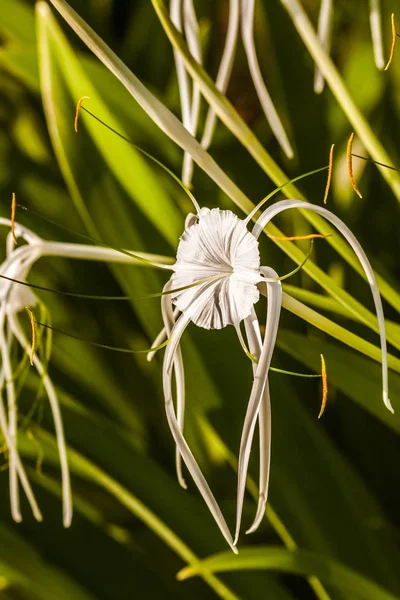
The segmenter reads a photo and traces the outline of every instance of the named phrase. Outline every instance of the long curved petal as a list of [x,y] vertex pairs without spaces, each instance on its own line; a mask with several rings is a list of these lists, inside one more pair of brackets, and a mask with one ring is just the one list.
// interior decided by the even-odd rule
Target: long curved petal
[[175,442],[192,477],[222,533],[232,550],[236,553],[237,549],[234,547],[232,537],[226,522],[206,480],[199,467],[186,441],[181,432],[174,408],[172,396],[172,369],[174,360],[181,336],[190,322],[193,315],[202,307],[204,303],[209,301],[208,295],[203,292],[194,300],[190,310],[180,316],[171,333],[170,342],[166,348],[163,367],[163,385],[165,401],[165,408],[169,426]]
[[381,11],[380,0],[370,0],[370,23],[374,54],[375,63],[378,69],[382,70],[385,65],[385,60],[383,54],[382,28],[381,19]]
[[241,10],[242,37],[250,72],[256,91],[264,112],[272,130],[277,140],[289,159],[293,157],[293,151],[284,128],[267,89],[262,76],[257,57],[254,38],[254,16],[255,0],[242,0]]
[[[154,341],[151,346],[152,347],[157,347],[163,343],[167,338],[168,337],[165,326],[162,329],[156,337]],[[147,359],[150,363],[154,357],[156,353],[156,351],[152,351],[147,354]],[[179,309],[175,308],[173,311],[173,316],[175,322],[179,314]]]
[[[198,23],[194,6],[193,0],[183,0],[184,29],[189,50],[198,63],[202,64],[202,58]],[[201,96],[200,89],[197,83],[193,81],[192,98],[190,113],[189,131],[195,138],[197,130],[200,112]],[[189,153],[185,153],[184,156],[182,172],[182,180],[185,185],[190,187],[193,173],[193,160]]]
[[[318,24],[318,37],[321,44],[329,55],[330,50],[332,26],[333,6],[333,0],[321,0]],[[319,68],[316,65],[315,69],[314,86],[314,91],[318,94],[322,92],[324,88],[325,80]]]
[[[266,329],[260,357],[257,366],[243,427],[240,446],[238,469],[237,506],[236,523],[236,529],[234,543],[236,545],[239,536],[249,460],[254,431],[262,399],[268,376],[268,372],[274,349],[278,328],[282,296],[282,290],[280,282],[266,282],[268,297]],[[277,272],[270,268],[262,268],[263,274],[269,278],[278,278]]]
[[[191,119],[191,107],[189,81],[188,76],[182,59],[179,53],[174,49],[173,53],[174,57],[177,75],[182,115],[182,121],[185,128],[189,130]],[[179,31],[182,31],[182,0],[171,0],[170,7],[170,14],[171,20]]]
[[[55,389],[50,378],[47,374],[42,363],[36,354],[33,357],[33,362],[36,369],[43,382],[49,401],[53,417],[58,448],[59,452],[61,469],[62,483],[63,507],[63,521],[64,527],[69,527],[72,520],[72,498],[66,446],[63,424],[58,400]],[[10,313],[9,318],[10,326],[13,333],[26,354],[29,355],[31,350],[30,345],[15,316]]]
[[[222,93],[226,92],[231,74],[236,51],[239,26],[239,6],[240,0],[230,0],[229,5],[229,17],[226,38],[221,60],[216,80],[216,86]],[[213,109],[209,107],[204,128],[203,136],[201,140],[201,146],[205,149],[209,148],[215,129],[217,116]]]
[[[183,360],[180,346],[178,344],[173,363],[175,373],[176,389],[176,406],[177,420],[180,430],[183,435],[185,408],[185,381]],[[172,298],[170,294],[166,294],[161,297],[161,307],[166,337],[170,336],[175,324],[175,318],[172,303]],[[187,487],[185,480],[182,473],[182,466],[181,455],[177,446],[175,459],[176,463],[177,478],[182,488],[186,489]],[[162,291],[168,291],[173,286],[169,280]]]
[[[259,495],[256,515],[252,525],[246,532],[248,534],[256,531],[262,520],[265,513],[265,507],[267,502],[271,456],[271,408],[269,386],[268,379],[267,379],[262,397],[259,414],[259,443],[260,447],[259,484]],[[255,312],[253,308],[252,314],[245,319],[245,327],[251,354],[259,359],[262,348],[262,340],[258,320]],[[256,371],[256,366],[254,363],[253,368],[254,375]]]
[[[37,521],[42,521],[42,516],[35,497],[21,461],[18,452],[15,442],[15,436],[10,434],[6,413],[3,402],[2,393],[0,390],[0,428],[8,448],[10,456],[10,465],[12,464],[15,471],[15,476],[18,476],[20,480],[32,510],[34,517]],[[0,328],[1,332],[0,341],[0,349],[3,360],[3,367],[0,375],[1,385],[7,378],[7,370],[5,369],[4,354],[8,354],[8,348],[3,346],[6,341],[4,335],[4,324],[6,315],[2,306],[0,318]],[[19,522],[23,519],[19,509],[19,501],[16,506],[15,499],[12,495],[12,489],[10,489],[11,508],[13,519]]]
[[359,242],[349,228],[335,215],[326,209],[322,207],[310,204],[300,200],[282,200],[267,208],[258,219],[253,228],[252,233],[257,239],[269,222],[278,214],[288,209],[299,208],[313,211],[319,214],[335,226],[348,242],[357,256],[364,270],[368,282],[370,286],[375,306],[379,327],[381,347],[383,400],[386,407],[393,413],[394,411],[388,396],[388,378],[387,355],[387,349],[384,316],[381,298],[373,270],[367,257]]
[[[6,386],[8,417],[8,433],[11,443],[15,449],[15,452],[10,452],[9,461],[9,475],[10,495],[11,511],[13,520],[20,523],[22,519],[20,508],[20,501],[18,475],[16,458],[18,451],[17,428],[17,407],[14,380],[9,352],[9,347],[6,340],[5,330],[2,323],[0,330],[0,349],[5,382]],[[6,311],[6,303],[4,302],[1,308],[1,320],[3,324]]]

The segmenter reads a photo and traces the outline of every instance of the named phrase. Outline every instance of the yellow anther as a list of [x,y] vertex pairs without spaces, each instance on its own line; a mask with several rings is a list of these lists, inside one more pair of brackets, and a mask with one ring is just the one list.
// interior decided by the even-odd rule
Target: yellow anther
[[11,212],[11,231],[14,242],[17,246],[18,242],[15,233],[15,226],[16,206],[17,206],[16,201],[16,194],[12,192]]
[[30,319],[32,334],[32,340],[30,356],[30,363],[32,367],[34,363],[34,357],[36,349],[37,335],[37,325],[35,317],[33,311],[28,307],[26,307],[26,311],[28,312]]
[[79,118],[81,107],[82,104],[85,99],[89,99],[89,97],[88,96],[84,96],[80,98],[77,104],[76,109],[74,124],[74,128],[75,132],[78,132],[78,126]]
[[320,239],[324,239],[331,236],[333,234],[311,234],[296,236],[276,236],[269,234],[267,234],[269,238],[278,241],[300,241],[305,240]]
[[347,164],[348,172],[351,184],[353,189],[357,194],[362,199],[362,195],[358,188],[354,178],[352,162],[352,147],[354,136],[354,131],[350,136],[347,145]]
[[322,402],[320,410],[318,417],[319,420],[323,414],[325,410],[326,405],[328,396],[328,385],[326,365],[325,360],[323,354],[320,355],[321,361],[321,367],[322,389]]
[[331,184],[333,167],[333,158],[334,144],[332,144],[330,150],[329,157],[328,174],[323,203],[326,204]]
[[395,17],[393,12],[391,16],[392,36],[392,42],[389,59],[386,65],[384,70],[387,71],[390,66],[393,59],[396,46],[397,36],[396,28],[395,23]]

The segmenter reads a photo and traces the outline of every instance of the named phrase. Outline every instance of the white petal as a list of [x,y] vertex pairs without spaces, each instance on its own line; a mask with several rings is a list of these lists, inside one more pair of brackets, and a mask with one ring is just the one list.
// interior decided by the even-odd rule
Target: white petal
[[[236,530],[234,544],[236,544],[239,536],[243,506],[249,460],[254,431],[265,387],[267,382],[269,368],[273,353],[278,329],[282,295],[281,283],[277,281],[273,283],[266,283],[268,294],[268,300],[266,330],[261,353],[254,378],[253,385],[247,409],[243,427],[240,446],[238,470],[237,508],[236,523]],[[277,278],[278,276],[273,269],[266,268],[262,270],[267,277],[272,278]]]
[[206,297],[204,293],[203,295],[195,299],[189,312],[180,316],[173,329],[170,342],[167,346],[164,358],[163,371],[163,385],[165,400],[165,405],[167,417],[171,432],[187,467],[223,535],[234,552],[237,552],[232,543],[232,537],[228,527],[219,507],[186,441],[181,432],[175,413],[172,397],[172,367],[180,339],[191,319],[191,311],[195,314]]
[[259,65],[256,52],[254,36],[254,16],[255,0],[242,0],[241,10],[242,28],[242,37],[250,72],[256,91],[264,112],[272,130],[272,131],[288,158],[293,158],[293,151],[284,128],[264,82]]
[[[271,453],[271,412],[270,397],[268,379],[267,379],[262,398],[259,414],[259,440],[260,450],[259,483],[259,495],[256,515],[253,523],[250,528],[246,531],[247,534],[255,532],[264,517],[268,494]],[[245,319],[245,325],[250,351],[254,357],[259,358],[262,348],[262,342],[259,323],[253,308],[252,314]],[[253,372],[255,373],[257,365],[253,364]]]
[[[333,0],[322,0],[320,10],[318,24],[318,37],[321,44],[327,53],[328,55],[330,51],[332,26],[333,6]],[[315,70],[314,87],[314,92],[319,93],[323,92],[325,80],[319,68],[316,66]]]
[[10,443],[15,449],[15,452],[10,452],[9,461],[9,475],[11,511],[13,520],[17,522],[22,522],[22,517],[20,507],[19,485],[18,481],[17,458],[18,447],[17,442],[17,413],[16,398],[14,380],[9,353],[10,349],[6,339],[4,327],[6,308],[6,303],[2,302],[0,320],[1,321],[0,332],[0,350],[1,354],[3,375],[6,385],[8,416],[8,432]]
[[[212,283],[212,300],[208,303],[204,303],[202,308],[192,320],[196,325],[209,329],[218,329],[230,324],[236,324],[250,314],[251,306],[260,299],[256,283],[261,280],[259,271],[260,261],[257,241],[239,218],[230,211],[224,211],[217,209],[203,210],[198,221],[184,231],[179,244],[174,272],[171,280],[174,288],[179,288],[220,275],[221,279]],[[209,292],[209,282],[174,294],[173,303],[184,313],[189,309],[195,297],[205,289]]]
[[[56,392],[51,380],[36,353],[33,357],[33,363],[42,381],[47,394],[50,406],[52,412],[61,467],[63,504],[63,522],[65,527],[69,527],[72,520],[72,498],[66,445],[63,424],[58,400]],[[17,319],[14,314],[10,314],[9,319],[11,330],[28,356],[30,353],[30,345]]]
[[[229,18],[228,22],[226,40],[216,81],[216,85],[217,89],[224,93],[226,92],[232,70],[236,49],[239,25],[239,4],[240,0],[230,0],[229,5]],[[204,128],[203,138],[202,136],[201,144],[204,149],[208,148],[211,142],[215,128],[216,122],[216,112],[210,107],[209,107]]]
[[382,27],[381,22],[381,11],[380,0],[370,0],[370,23],[373,45],[375,63],[378,69],[383,69],[385,65],[385,62],[383,54]]
[[[201,48],[200,43],[199,28],[194,6],[193,0],[184,0],[183,8],[184,16],[184,26],[186,38],[190,52],[197,62],[202,63]],[[192,99],[190,114],[190,119],[189,130],[192,135],[196,136],[200,111],[201,98],[200,89],[197,83],[193,82]],[[191,155],[185,152],[182,171],[182,180],[185,185],[190,187],[193,171],[193,161]]]
[[[10,464],[12,463],[19,478],[26,495],[34,516],[37,521],[42,521],[42,516],[23,466],[20,459],[17,448],[14,442],[15,438],[10,434],[5,410],[3,402],[2,392],[0,390],[0,428],[7,445],[10,456]],[[0,349],[3,359],[3,368],[1,372],[1,384],[3,384],[6,374],[4,358],[8,351],[4,346],[4,324],[5,318],[4,305],[2,305],[0,317],[0,327],[1,331],[0,342]],[[19,511],[19,506],[15,504],[15,497],[11,496],[12,516],[17,521],[21,521],[22,517]]]
[[[185,408],[185,386],[184,367],[181,349],[178,343],[173,364],[175,373],[176,387],[176,406],[177,420],[180,431],[183,433]],[[162,314],[167,339],[170,336],[175,324],[175,319],[172,307],[172,299],[170,294],[164,294],[161,299]],[[178,481],[185,490],[187,486],[182,473],[181,455],[177,446],[176,449],[176,468]],[[164,287],[163,291],[167,291],[172,288],[170,280]]]
[[388,410],[394,412],[388,396],[388,378],[387,355],[387,349],[384,317],[382,303],[377,283],[370,263],[365,253],[357,239],[348,227],[335,215],[326,209],[322,207],[299,200],[282,200],[267,208],[261,215],[253,227],[253,234],[257,239],[268,223],[278,214],[286,210],[294,208],[300,208],[314,211],[322,216],[336,227],[348,242],[357,256],[363,268],[370,286],[374,301],[378,321],[380,337],[382,362],[383,401]]

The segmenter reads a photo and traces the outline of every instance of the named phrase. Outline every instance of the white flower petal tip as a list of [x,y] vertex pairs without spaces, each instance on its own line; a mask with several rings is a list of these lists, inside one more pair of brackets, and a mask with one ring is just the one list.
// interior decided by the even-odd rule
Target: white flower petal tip
[[393,415],[395,411],[393,408],[387,393],[385,392],[384,391],[383,397],[383,401],[385,405],[385,406]]
[[12,517],[13,521],[17,523],[21,523],[23,519],[21,513],[17,513],[19,514],[12,514]]
[[257,510],[255,518],[253,523],[250,527],[245,533],[248,535],[255,532],[257,530],[261,523],[265,515],[266,501],[264,494],[260,494],[258,502]]
[[[183,314],[190,310],[194,300],[203,296],[210,300],[204,303],[190,318],[196,325],[208,329],[220,329],[230,324],[236,325],[250,314],[252,307],[259,299],[257,284],[261,279],[260,272],[260,258],[257,239],[247,230],[245,223],[230,211],[217,209],[202,209],[198,221],[186,228],[179,243],[176,262],[171,280],[171,287],[177,289],[198,283],[199,284],[174,294],[172,301]],[[210,286],[211,278],[217,278]]]
[[234,554],[238,555],[239,553],[239,551],[236,546],[235,543],[231,546],[231,548],[234,553]]

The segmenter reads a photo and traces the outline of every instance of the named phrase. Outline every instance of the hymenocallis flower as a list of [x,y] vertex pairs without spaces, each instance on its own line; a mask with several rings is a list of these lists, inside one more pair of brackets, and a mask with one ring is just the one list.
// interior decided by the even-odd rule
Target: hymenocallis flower
[[[31,310],[38,304],[44,307],[25,280],[33,266],[41,257],[48,256],[107,262],[133,263],[137,262],[162,267],[152,260],[155,257],[134,255],[105,247],[44,240],[27,228],[11,220],[0,218],[0,225],[10,229],[6,242],[6,258],[0,266],[0,351],[2,362],[0,373],[0,428],[9,456],[10,497],[12,517],[17,522],[22,520],[20,508],[19,483],[22,485],[36,519],[42,521],[42,516],[19,455],[17,439],[18,428],[17,375],[19,367],[15,368],[11,359],[12,349],[15,344],[21,348],[24,356],[28,358],[38,374],[49,402],[52,413],[61,466],[63,506],[63,522],[65,527],[69,527],[72,519],[72,498],[65,437],[61,413],[55,387],[49,375],[45,364],[35,346],[28,339],[20,322],[20,313],[26,309],[31,311],[32,331],[34,341],[36,337],[36,323]],[[4,387],[6,392],[7,411],[3,402]]]
[[[263,518],[267,500],[271,450],[271,415],[268,376],[278,330],[282,293],[278,275],[271,267],[263,266],[260,258],[258,238],[268,223],[281,212],[294,208],[308,209],[318,213],[334,225],[350,244],[362,264],[373,294],[380,330],[382,356],[383,400],[388,409],[392,410],[388,396],[386,342],[382,305],[372,268],[361,246],[346,225],[332,213],[324,208],[298,200],[282,200],[265,209],[249,232],[248,227],[259,206],[243,220],[228,210],[202,208],[194,215],[189,215],[178,248],[176,262],[172,267],[173,275],[164,288],[165,292],[177,290],[163,296],[162,309],[165,331],[156,341],[161,342],[163,334],[169,338],[163,362],[163,385],[168,423],[180,454],[229,545],[234,551],[239,536],[249,460],[255,428],[258,420],[260,433],[260,456],[259,499],[255,519],[247,533],[255,531]],[[236,529],[234,540],[211,491],[183,435],[184,400],[184,372],[180,344],[181,337],[190,322],[205,329],[219,329],[231,325],[235,326],[240,344],[253,358],[253,383],[243,426],[239,454]],[[259,299],[260,291],[265,291],[268,298],[265,333],[262,338],[254,306]],[[176,411],[173,403],[172,378],[174,370],[176,381]],[[186,487],[178,458],[178,476],[181,486]],[[242,321],[247,339],[247,346],[241,329]]]
[[[163,388],[167,418],[177,449],[178,476],[181,485],[185,485],[180,463],[182,459],[230,547],[235,551],[240,532],[249,459],[256,425],[260,428],[260,454],[259,497],[255,518],[248,532],[254,531],[262,519],[267,499],[270,464],[271,432],[271,416],[268,377],[278,330],[282,296],[280,280],[276,272],[269,266],[264,266],[259,254],[258,238],[270,221],[281,212],[294,208],[313,211],[330,222],[344,236],[355,252],[364,270],[372,292],[379,324],[382,361],[383,399],[387,409],[392,410],[388,395],[386,338],[382,305],[374,274],[365,253],[347,226],[330,211],[300,200],[284,200],[274,204],[262,212],[250,231],[248,227],[263,203],[259,205],[242,221],[231,211],[217,209],[201,209],[192,197],[197,214],[188,216],[178,249],[176,261],[170,268],[173,274],[165,286],[162,298],[162,313],[165,326],[155,345],[168,338],[163,362]],[[243,426],[239,452],[236,527],[233,537],[212,492],[183,435],[185,399],[184,371],[180,343],[182,335],[191,322],[206,329],[234,326],[240,343],[252,360],[253,380]],[[194,131],[192,109],[187,111],[187,119],[191,118],[191,127],[185,128],[179,121],[137,78],[64,0],[51,0],[52,3],[85,43],[119,80],[165,133],[191,155],[194,160],[219,183],[222,190],[230,190],[232,198],[237,198],[237,189],[188,131]],[[254,308],[261,293],[267,294],[266,327],[263,336]],[[249,28],[253,17],[253,2],[242,1],[242,24]],[[152,1],[165,23],[169,20],[162,2]],[[44,20],[50,17],[47,5],[40,1],[38,11]],[[187,18],[193,23],[192,1],[186,1]],[[191,65],[191,74],[196,70],[187,56],[185,66]],[[175,373],[176,407],[172,386]],[[200,77],[195,80],[200,85]]]

